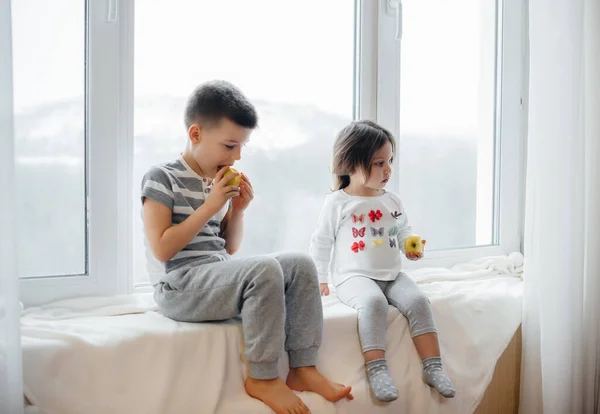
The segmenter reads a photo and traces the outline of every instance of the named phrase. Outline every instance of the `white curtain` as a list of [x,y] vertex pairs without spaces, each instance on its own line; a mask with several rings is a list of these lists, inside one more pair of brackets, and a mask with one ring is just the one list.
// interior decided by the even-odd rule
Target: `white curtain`
[[523,308],[523,349],[520,412],[524,414],[557,414],[600,413],[598,402],[600,363],[599,339],[600,303],[600,0],[529,0],[529,34],[530,48],[528,141],[527,160],[524,291]]
[[15,270],[14,259],[14,155],[12,91],[11,15],[10,1],[2,0],[0,4],[0,413],[18,414],[23,412],[22,374],[21,367],[21,355],[19,323],[20,309],[18,298],[18,281]]

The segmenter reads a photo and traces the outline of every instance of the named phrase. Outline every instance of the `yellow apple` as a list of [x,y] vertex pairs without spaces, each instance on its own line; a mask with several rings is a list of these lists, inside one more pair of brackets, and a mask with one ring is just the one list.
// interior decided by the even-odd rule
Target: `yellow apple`
[[[242,180],[242,175],[240,174],[230,179],[227,183],[228,186],[232,186],[231,185],[239,187]],[[231,167],[224,173],[223,178],[224,178],[233,173],[239,173],[239,171],[238,171],[232,167]]]
[[416,235],[412,235],[408,237],[407,237],[404,243],[404,248],[406,253],[410,253],[421,254],[423,253],[424,244],[420,236]]

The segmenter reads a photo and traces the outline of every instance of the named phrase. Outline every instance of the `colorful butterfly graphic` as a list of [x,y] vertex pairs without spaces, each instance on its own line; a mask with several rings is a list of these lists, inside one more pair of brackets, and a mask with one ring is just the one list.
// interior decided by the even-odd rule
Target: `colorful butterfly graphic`
[[402,214],[402,212],[394,211],[395,212],[391,212],[391,215],[394,219],[398,219]]
[[391,248],[395,248],[397,247],[396,242],[396,238],[390,238],[389,240],[389,244]]
[[373,246],[377,246],[381,245],[384,241],[384,239],[380,239],[382,240],[373,240]]
[[380,210],[374,211],[376,210],[371,210],[369,213],[369,218],[370,218],[372,222],[374,222],[381,219],[382,215],[381,211]]
[[351,247],[352,251],[353,251],[356,253],[363,250],[365,246],[365,244],[362,240],[358,242],[354,242]]
[[353,237],[357,238],[358,237],[364,237],[365,235],[366,227],[363,227],[359,229],[353,227],[352,229]]
[[363,223],[364,221],[364,214],[362,214],[358,216],[354,214],[351,214],[353,223],[359,223],[357,222]]
[[379,235],[379,236],[383,237],[384,233],[384,227],[380,227],[379,229],[371,227],[370,226],[371,234],[371,235],[375,237]]
[[393,227],[389,229],[388,234],[391,238],[392,237],[396,236],[400,234],[400,226],[393,226]]

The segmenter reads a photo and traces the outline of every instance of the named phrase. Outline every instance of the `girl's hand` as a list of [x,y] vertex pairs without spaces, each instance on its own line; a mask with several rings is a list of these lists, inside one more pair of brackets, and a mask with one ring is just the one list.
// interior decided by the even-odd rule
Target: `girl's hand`
[[232,200],[232,208],[234,212],[239,212],[244,211],[252,200],[254,196],[253,189],[250,181],[248,177],[244,174],[242,174],[242,180],[240,184],[239,195]]
[[205,205],[212,210],[215,214],[223,208],[230,198],[240,196],[240,189],[236,186],[230,186],[226,184],[234,177],[238,175],[237,173],[228,176],[227,179],[223,179],[223,175],[229,168],[221,168],[213,181],[212,187],[207,198],[206,197]]
[[329,293],[328,283],[320,283],[320,292],[322,296],[328,296],[330,292]]
[[[424,255],[422,253],[418,253],[408,252],[410,253],[406,253],[406,258],[412,261],[416,261],[421,259]],[[426,240],[422,240],[423,247],[426,243]]]
[[416,261],[422,258],[423,256],[423,254],[410,252],[408,253],[406,253],[406,258],[412,261]]

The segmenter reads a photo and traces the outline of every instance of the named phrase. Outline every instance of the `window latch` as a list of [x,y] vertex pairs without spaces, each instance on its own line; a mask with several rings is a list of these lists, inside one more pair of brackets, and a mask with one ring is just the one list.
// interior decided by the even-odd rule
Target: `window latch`
[[387,0],[388,15],[395,14],[396,25],[395,36],[396,40],[400,41],[402,37],[403,16],[402,1],[400,0]]
[[118,15],[117,10],[118,12],[118,0],[108,0],[108,5],[107,20],[109,23],[113,23],[117,22]]

